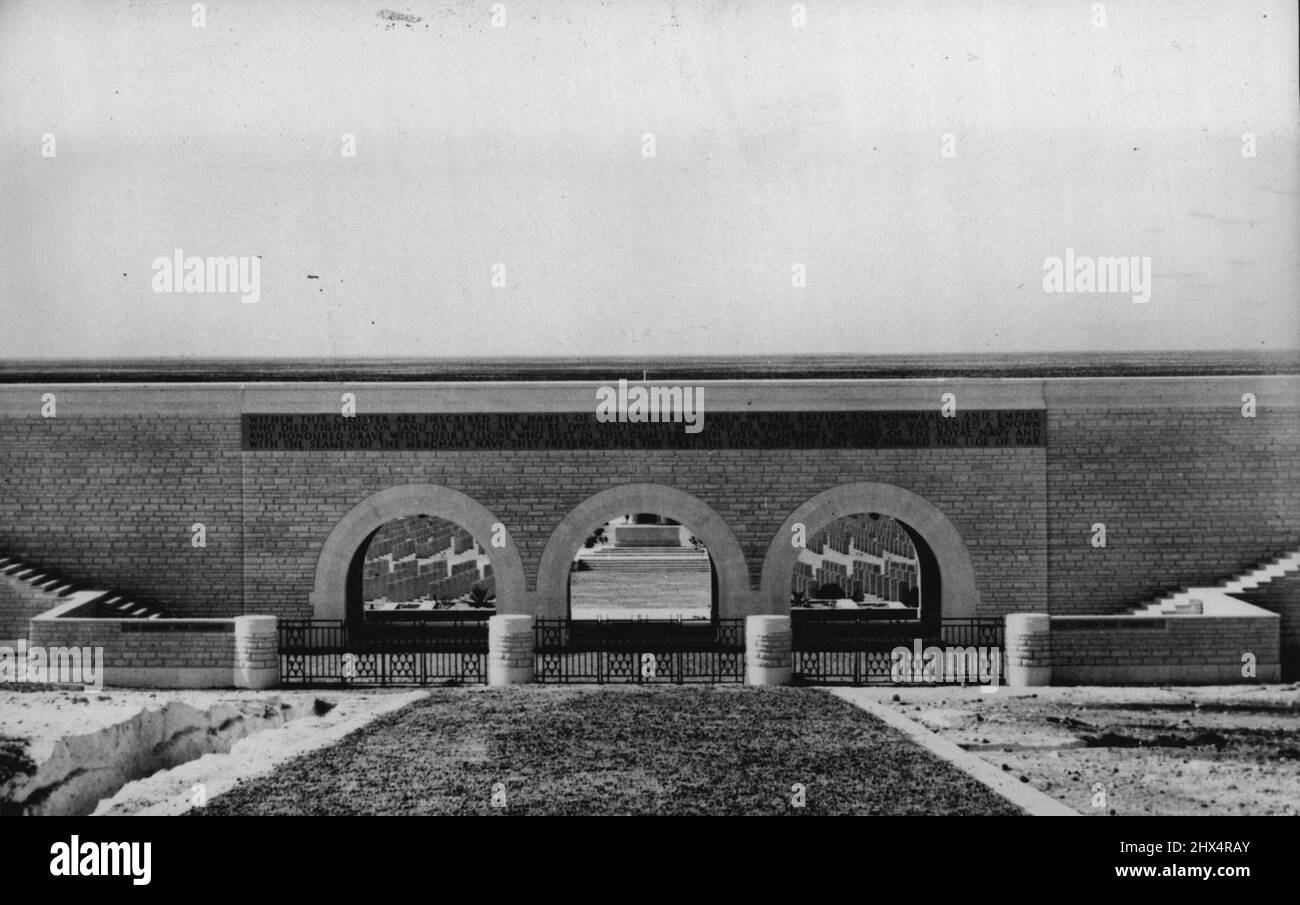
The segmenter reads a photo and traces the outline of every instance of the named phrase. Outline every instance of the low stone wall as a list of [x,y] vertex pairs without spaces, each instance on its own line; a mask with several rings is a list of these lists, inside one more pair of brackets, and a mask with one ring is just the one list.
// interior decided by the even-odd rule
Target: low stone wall
[[1292,573],[1235,595],[1240,599],[1278,614],[1281,620],[1279,642],[1281,650],[1283,681],[1293,681],[1300,678],[1300,573]]
[[[1007,682],[1014,686],[1057,685],[1230,684],[1281,681],[1281,616],[1224,594],[1206,601],[1203,611],[1153,615],[1065,616],[1031,613],[1007,615],[1004,646]],[[227,619],[104,619],[61,616],[75,605],[66,604],[29,621],[30,645],[48,648],[103,648],[103,685],[186,688],[227,687],[262,689],[275,686],[279,679],[277,620],[272,616],[244,616]],[[489,622],[488,681],[494,685],[528,683],[534,679],[534,622],[531,616],[493,616]],[[746,672],[749,685],[788,684],[792,670],[790,617],[753,615],[746,620]]]
[[[1240,601],[1232,601],[1235,606],[1206,606],[1206,612],[1147,616],[1049,616],[1045,614],[1015,614],[1007,616],[1005,642],[1009,685],[1067,685],[1232,684],[1280,681],[1279,616]],[[1252,656],[1253,676],[1246,668]]]
[[31,619],[29,626],[30,645],[48,648],[60,647],[103,648],[103,682],[104,686],[178,688],[214,688],[231,687],[257,689],[273,688],[279,681],[277,622],[274,616],[246,616],[223,619],[117,619],[61,617],[61,607]]

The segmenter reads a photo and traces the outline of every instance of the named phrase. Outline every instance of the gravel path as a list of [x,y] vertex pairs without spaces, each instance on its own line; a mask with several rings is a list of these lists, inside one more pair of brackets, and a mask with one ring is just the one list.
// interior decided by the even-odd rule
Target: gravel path
[[878,700],[1085,815],[1291,815],[1300,814],[1300,685],[1238,686],[1159,688],[1068,688],[1002,689],[992,695],[959,688],[871,688]]

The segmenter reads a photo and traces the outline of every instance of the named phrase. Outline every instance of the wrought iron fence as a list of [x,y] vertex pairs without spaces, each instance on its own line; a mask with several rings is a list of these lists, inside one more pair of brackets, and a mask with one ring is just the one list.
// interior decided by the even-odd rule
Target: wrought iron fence
[[[995,618],[929,620],[850,618],[838,613],[830,619],[826,614],[795,614],[791,622],[795,682],[814,684],[927,684],[933,682],[985,683],[995,668],[999,681],[1005,681],[1002,659],[1003,620]],[[542,683],[633,683],[637,684],[742,683],[745,679],[744,619],[723,619],[704,622],[685,620],[560,620],[537,620],[535,631],[535,681]],[[486,682],[487,621],[471,618],[354,624],[343,620],[281,620],[278,633],[283,685],[334,685],[357,686]],[[927,673],[922,660],[939,649],[938,675]],[[911,651],[912,657],[900,671],[898,647]],[[959,677],[945,671],[954,666],[961,669]]]
[[706,622],[674,620],[538,620],[536,625],[535,681],[543,683],[675,683],[740,683],[744,681],[745,640],[743,619],[723,619]]
[[282,685],[423,685],[435,682],[486,683],[487,622],[481,617],[432,621],[386,622],[380,624],[350,623],[344,620],[281,620],[279,624],[279,649]]
[[[838,613],[832,618],[796,613],[792,614],[793,669],[795,681],[811,684],[985,684],[990,681],[1004,682],[1002,618],[916,619],[851,618]],[[894,653],[901,647],[908,652],[906,657]]]

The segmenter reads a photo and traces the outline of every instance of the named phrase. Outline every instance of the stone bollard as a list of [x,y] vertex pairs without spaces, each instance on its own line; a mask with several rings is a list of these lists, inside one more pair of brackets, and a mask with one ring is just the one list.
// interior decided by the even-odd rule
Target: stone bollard
[[235,617],[234,642],[233,685],[238,688],[263,689],[275,687],[279,681],[279,660],[277,618],[268,614]]
[[789,616],[756,615],[746,617],[746,680],[748,685],[784,685],[790,683],[793,669],[791,620]]
[[1006,675],[1008,686],[1015,687],[1046,686],[1051,684],[1052,664],[1049,614],[1040,613],[1008,614],[1005,618],[1005,639]]
[[495,686],[530,683],[534,681],[534,617],[530,615],[495,615],[488,619],[488,650],[487,673],[488,685]]

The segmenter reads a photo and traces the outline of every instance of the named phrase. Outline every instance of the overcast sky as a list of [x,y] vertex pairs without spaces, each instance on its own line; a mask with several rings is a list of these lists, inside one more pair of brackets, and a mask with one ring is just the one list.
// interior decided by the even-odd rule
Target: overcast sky
[[[1300,347],[1300,152],[1297,107],[1297,8],[1295,2],[1106,2],[1103,28],[1089,2],[807,2],[807,26],[792,26],[791,2],[505,1],[505,28],[492,27],[492,2],[213,0],[196,28],[190,2],[2,2],[0,10],[0,358],[140,356],[403,356],[983,352]],[[260,301],[247,305],[231,294],[155,293],[152,262],[179,249],[194,256],[260,256]],[[1074,253],[1151,258],[1151,301],[1134,305],[1129,294],[1045,293],[1044,259]],[[791,286],[793,264],[806,266],[806,287]],[[344,132],[355,135],[356,157],[342,155]],[[1243,132],[1255,135],[1255,157],[1243,157]],[[955,139],[955,157],[942,156],[945,132]],[[643,156],[644,134],[653,133],[655,157]],[[491,286],[500,262],[507,286]]]

